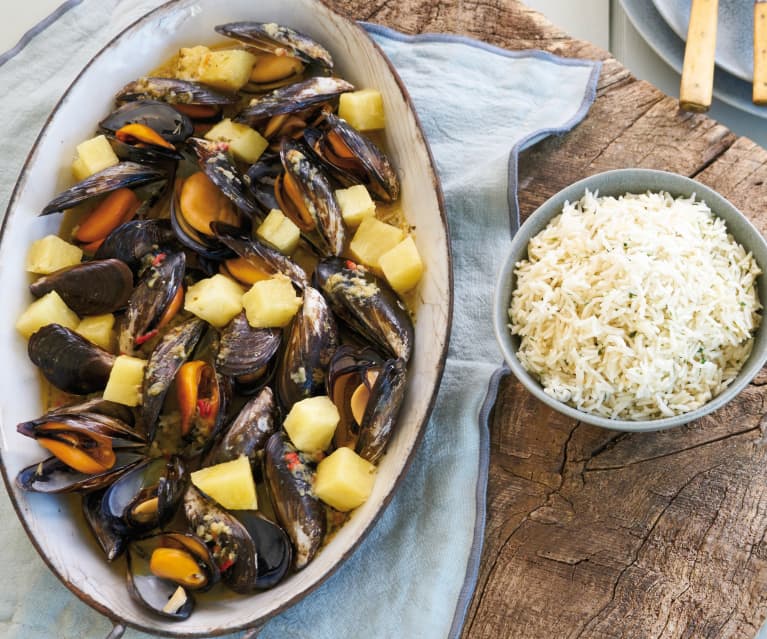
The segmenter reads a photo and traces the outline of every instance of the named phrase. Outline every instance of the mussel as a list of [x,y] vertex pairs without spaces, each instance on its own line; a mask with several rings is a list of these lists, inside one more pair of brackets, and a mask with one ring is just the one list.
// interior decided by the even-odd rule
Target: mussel
[[115,99],[118,103],[151,100],[164,102],[174,105],[206,105],[218,107],[235,103],[237,100],[236,96],[218,91],[207,85],[197,82],[172,78],[156,77],[151,76],[141,78],[126,85],[116,94]]
[[339,343],[339,338],[335,320],[322,294],[312,287],[305,287],[302,306],[292,320],[277,372],[277,388],[281,404],[287,411],[296,402],[305,398],[324,393],[326,375],[331,358]]
[[127,264],[134,273],[138,273],[144,257],[151,253],[155,254],[172,252],[175,247],[175,238],[168,221],[160,219],[151,219],[147,220],[133,220],[120,225],[108,234],[95,253],[95,259],[116,258]]
[[47,380],[56,387],[68,393],[83,395],[104,389],[109,378],[115,357],[71,330],[58,324],[49,324],[41,328],[30,337],[28,344],[28,352],[30,359],[41,371]]
[[371,341],[384,351],[407,362],[410,356],[414,339],[414,331],[412,321],[408,312],[401,300],[385,281],[372,273],[369,269],[350,260],[332,257],[321,260],[315,269],[314,278],[315,286],[324,292],[337,316],[364,338]]
[[86,262],[61,269],[49,275],[42,276],[29,286],[32,296],[39,297],[55,290],[70,309],[79,315],[96,315],[110,313],[122,308],[126,305],[133,289],[133,275],[129,267],[123,262],[117,259],[107,259]]
[[165,102],[150,100],[144,100],[135,102],[126,102],[99,123],[100,128],[104,131],[114,134],[127,125],[134,124],[139,124],[150,128],[162,137],[167,142],[174,145],[184,141],[192,135],[194,127],[190,119]]
[[102,516],[101,503],[105,490],[101,489],[87,493],[82,498],[82,509],[84,518],[95,538],[109,562],[121,555],[127,543],[126,537],[116,531],[111,524]]
[[221,339],[216,361],[216,366],[221,374],[234,378],[239,393],[250,395],[258,391],[270,378],[270,367],[282,341],[282,330],[275,328],[252,328],[248,322],[244,310],[232,320],[221,331]]

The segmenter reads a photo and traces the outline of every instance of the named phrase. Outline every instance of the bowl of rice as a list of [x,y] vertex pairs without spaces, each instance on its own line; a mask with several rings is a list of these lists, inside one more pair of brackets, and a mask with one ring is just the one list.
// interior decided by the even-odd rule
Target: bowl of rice
[[527,219],[514,238],[496,285],[494,320],[496,336],[510,369],[531,393],[551,407],[578,420],[615,430],[636,431],[659,430],[690,422],[723,406],[747,385],[767,361],[767,334],[761,306],[767,301],[767,278],[760,276],[767,265],[767,243],[756,228],[725,198],[699,182],[677,174],[645,169],[622,169],[594,175],[571,185],[549,199]]

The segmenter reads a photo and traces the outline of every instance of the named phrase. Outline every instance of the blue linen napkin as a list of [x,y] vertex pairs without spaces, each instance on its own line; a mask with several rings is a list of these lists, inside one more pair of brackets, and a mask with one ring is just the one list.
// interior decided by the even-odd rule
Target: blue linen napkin
[[[567,131],[582,119],[594,98],[600,63],[564,59],[540,52],[510,52],[462,37],[429,34],[411,38],[377,25],[365,25],[398,69],[413,99],[435,157],[445,196],[454,257],[455,307],[450,349],[438,401],[410,471],[388,508],[358,550],[333,577],[303,601],[267,623],[258,637],[273,639],[289,637],[316,639],[353,636],[427,638],[458,637],[476,581],[484,526],[489,440],[486,419],[498,386],[500,356],[492,333],[491,302],[494,279],[519,220],[516,199],[516,163],[519,150],[546,135]],[[4,209],[27,152],[54,103],[88,59],[125,26],[159,4],[158,0],[71,0],[20,49],[0,58],[1,113],[0,132],[7,158],[0,168],[0,211]],[[46,568],[27,539],[4,491],[0,491],[0,560],[5,578],[0,589],[0,636],[12,639],[47,637],[78,639],[107,636],[111,623],[71,595]],[[128,629],[125,638],[138,639],[149,635]]]

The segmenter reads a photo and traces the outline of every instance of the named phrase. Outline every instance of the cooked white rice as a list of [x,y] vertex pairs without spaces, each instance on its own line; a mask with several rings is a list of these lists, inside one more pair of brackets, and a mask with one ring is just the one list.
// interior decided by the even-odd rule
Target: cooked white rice
[[521,337],[518,359],[527,370],[539,378],[546,393],[581,410],[606,417],[633,420],[666,417],[694,410],[718,394],[734,379],[750,353],[761,307],[754,283],[760,271],[754,259],[728,234],[723,220],[713,215],[707,205],[693,197],[673,199],[668,193],[629,194],[619,197],[600,197],[588,191],[579,202],[565,204],[562,213],[528,243],[528,259],[516,264],[516,283],[509,312],[511,332]]

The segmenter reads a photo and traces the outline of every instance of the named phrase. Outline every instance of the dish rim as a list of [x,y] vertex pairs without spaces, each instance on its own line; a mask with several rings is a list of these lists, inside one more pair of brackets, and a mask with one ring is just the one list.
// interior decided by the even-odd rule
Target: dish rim
[[[516,378],[538,399],[554,410],[582,422],[608,429],[626,432],[648,432],[668,429],[688,423],[711,413],[735,398],[750,382],[767,361],[767,346],[759,354],[755,348],[731,384],[701,407],[683,414],[651,420],[611,419],[579,410],[546,394],[539,381],[522,366],[516,355],[519,339],[512,336],[508,328],[508,310],[514,285],[513,271],[517,262],[526,257],[528,240],[542,230],[561,210],[564,202],[580,199],[587,187],[594,191],[594,183],[611,182],[627,177],[644,184],[651,184],[653,180],[682,182],[692,189],[697,198],[704,200],[715,216],[725,219],[718,211],[729,208],[729,216],[738,217],[760,247],[763,256],[767,256],[767,242],[746,216],[726,198],[710,187],[692,178],[668,171],[640,168],[623,168],[596,173],[571,184],[550,197],[528,217],[515,235],[497,276],[493,304],[493,322],[496,339],[506,362]],[[762,321],[754,337],[755,344],[758,336],[767,334],[767,298],[761,293]],[[756,252],[751,245],[752,252],[761,270],[759,289],[767,289],[767,261],[757,259]],[[672,187],[661,186],[642,189],[641,193],[650,190],[666,190],[675,196],[682,195]],[[638,191],[629,191],[624,188],[613,189],[608,187],[607,191],[599,194],[615,195]],[[728,234],[733,233],[728,224]],[[597,187],[601,192],[604,184]]]
[[[385,495],[376,514],[334,564],[316,581],[267,614],[251,622],[200,633],[147,626],[125,619],[95,600],[66,579],[55,567],[40,546],[28,526],[12,488],[15,479],[9,477],[3,457],[3,447],[0,445],[0,473],[17,518],[38,555],[61,583],[81,601],[112,621],[115,627],[120,625],[159,635],[187,639],[199,637],[216,636],[259,628],[269,620],[295,605],[322,585],[353,555],[387,509],[394,496],[399,490],[421,444],[437,399],[447,360],[453,319],[454,297],[454,280],[452,246],[444,197],[433,154],[411,96],[396,69],[381,47],[357,21],[339,12],[325,0],[306,0],[319,5],[363,35],[387,66],[414,120],[416,132],[428,156],[428,170],[438,205],[440,223],[444,231],[446,244],[448,297],[445,309],[445,338],[438,358],[435,383],[411,448],[393,482],[391,490]],[[25,159],[14,185],[0,228],[0,245],[4,241],[11,214],[15,214],[18,196],[29,177],[30,163],[54,116],[86,71],[120,39],[140,24],[154,19],[158,13],[169,11],[185,0],[167,0],[130,23],[101,47],[78,72],[46,117]]]

